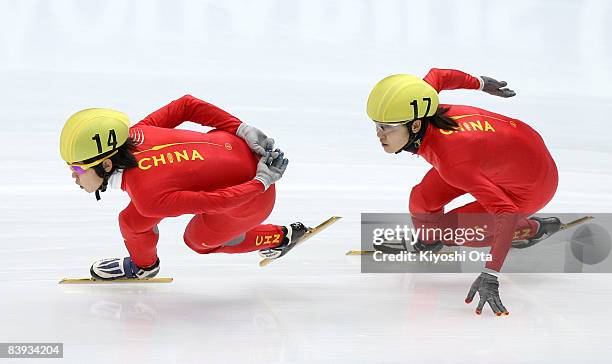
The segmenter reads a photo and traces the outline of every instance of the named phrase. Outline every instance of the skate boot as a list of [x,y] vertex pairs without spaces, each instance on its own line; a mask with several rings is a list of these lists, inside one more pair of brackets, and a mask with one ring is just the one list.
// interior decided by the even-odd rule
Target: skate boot
[[436,241],[433,243],[426,243],[422,241],[419,239],[413,246],[413,251],[418,252],[431,252],[435,254],[439,252],[444,246],[444,244],[440,241]]
[[296,243],[300,241],[309,230],[309,228],[304,225],[300,222],[296,222],[287,226],[283,226],[282,228],[284,235],[282,243],[277,247],[259,250],[259,255],[264,258],[272,259],[276,259],[281,257],[294,247]]
[[406,238],[401,238],[401,240],[393,240],[385,241],[379,244],[374,244],[373,246],[376,251],[380,251],[386,254],[398,254],[402,252],[413,251],[413,252],[430,251],[435,254],[439,252],[444,246],[444,245],[441,241],[437,241],[433,243],[425,243],[419,239],[415,244],[412,244],[412,248],[410,251],[408,248],[408,244],[405,239]]
[[130,257],[126,257],[124,258],[111,258],[95,261],[92,265],[90,269],[91,276],[96,280],[134,279],[147,279],[155,277],[159,271],[159,259],[157,259],[156,263],[150,267],[146,268],[140,268],[134,264]]
[[373,247],[375,251],[379,251],[385,254],[397,254],[408,251],[408,244],[404,238],[397,240],[386,240],[381,243],[373,243]]
[[559,218],[553,217],[542,218],[540,217],[531,217],[528,219],[538,221],[538,229],[535,235],[529,239],[517,240],[512,242],[512,248],[522,249],[530,247],[536,244],[549,237],[561,229],[562,224]]

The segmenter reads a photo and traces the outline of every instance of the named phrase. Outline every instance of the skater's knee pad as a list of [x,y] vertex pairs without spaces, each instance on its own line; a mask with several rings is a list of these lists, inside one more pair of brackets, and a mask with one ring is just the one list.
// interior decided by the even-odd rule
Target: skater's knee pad
[[243,242],[245,238],[246,234],[240,234],[240,235],[222,244],[222,245],[226,247],[230,246],[234,246],[239,244]]

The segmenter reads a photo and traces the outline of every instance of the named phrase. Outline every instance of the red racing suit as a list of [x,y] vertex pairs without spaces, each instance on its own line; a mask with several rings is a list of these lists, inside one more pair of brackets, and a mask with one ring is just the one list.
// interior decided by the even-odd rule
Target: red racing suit
[[[476,223],[487,227],[490,239],[482,243],[466,244],[473,246],[491,245],[492,261],[487,262],[486,268],[500,271],[513,239],[530,237],[536,233],[537,223],[525,218],[544,207],[552,198],[557,188],[558,178],[556,165],[540,135],[524,122],[475,107],[458,105],[439,105],[449,109],[447,114],[459,124],[459,129],[455,131],[441,130],[429,124],[417,153],[433,166],[420,183],[413,188],[410,196],[409,209],[413,216],[431,215],[443,215],[444,206],[454,199],[467,193],[473,196],[476,201],[449,212],[443,216],[467,216],[474,213],[488,216],[490,220]],[[424,79],[437,91],[457,89],[479,89],[480,80],[457,70],[432,69]],[[468,222],[454,220],[457,226],[473,226],[474,221]],[[417,217],[414,222],[416,226],[426,221]]]
[[[158,224],[163,218],[189,214],[195,215],[189,223],[184,234],[184,240],[189,247],[199,253],[223,252],[228,253],[244,252],[277,246],[283,239],[281,227],[276,225],[260,225],[271,213],[275,200],[274,184],[265,191],[262,183],[254,179],[258,159],[243,140],[235,135],[241,121],[216,106],[187,95],[154,112],[130,128],[130,137],[138,144],[134,153],[139,166],[123,171],[121,187],[131,197],[131,203],[119,214],[119,226],[127,248],[133,261],[140,267],[148,267],[157,261]],[[185,121],[192,121],[215,129],[207,133],[173,129]]]

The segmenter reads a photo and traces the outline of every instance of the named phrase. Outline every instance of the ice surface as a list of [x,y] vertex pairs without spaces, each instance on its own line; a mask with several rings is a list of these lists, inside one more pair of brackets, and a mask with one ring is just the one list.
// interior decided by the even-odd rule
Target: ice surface
[[[501,320],[487,313],[478,318],[463,301],[474,275],[361,275],[358,258],[342,255],[349,249],[358,248],[360,212],[406,212],[409,191],[429,168],[421,158],[383,153],[365,114],[365,100],[375,81],[391,73],[425,74],[430,67],[450,67],[507,80],[519,95],[505,100],[474,91],[443,92],[442,102],[469,104],[521,119],[533,125],[543,136],[561,170],[559,189],[547,212],[609,212],[612,201],[612,148],[610,144],[612,3],[605,1],[332,1],[64,1],[0,1],[0,308],[0,342],[65,342],[65,362],[218,363],[404,363],[588,363],[610,363],[612,287],[610,275],[518,274],[502,276],[500,292],[512,315]],[[86,276],[93,259],[126,254],[116,223],[118,213],[127,203],[127,196],[107,192],[100,203],[76,187],[59,156],[58,139],[64,120],[75,111],[87,107],[111,107],[127,112],[135,121],[186,92],[214,103],[272,135],[292,161],[278,189],[277,204],[269,222],[282,224],[299,220],[313,225],[334,214],[344,219],[282,260],[262,270],[254,254],[201,256],[190,251],[181,240],[187,217],[163,220],[159,248],[163,275],[176,278],[172,285],[58,286],[57,281],[64,276]],[[199,125],[183,126],[202,131]]]

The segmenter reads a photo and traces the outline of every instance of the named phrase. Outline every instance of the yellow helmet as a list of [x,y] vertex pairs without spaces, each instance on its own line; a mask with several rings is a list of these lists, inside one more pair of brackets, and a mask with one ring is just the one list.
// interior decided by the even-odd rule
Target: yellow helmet
[[60,151],[62,159],[69,164],[93,164],[97,160],[101,160],[109,157],[116,153],[116,149],[125,143],[129,134],[129,119],[127,115],[121,112],[110,109],[98,108],[92,108],[79,111],[70,117],[65,124],[62,130],[60,138]]
[[372,120],[382,123],[404,123],[425,117],[432,116],[436,113],[439,103],[438,95],[435,89],[422,79],[416,76],[405,74],[395,74],[387,77],[377,83],[372,90],[369,96],[367,104],[367,114]]

